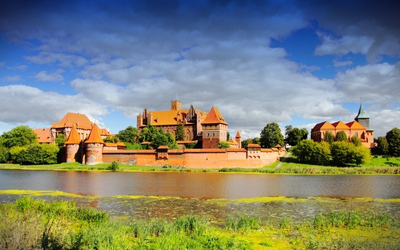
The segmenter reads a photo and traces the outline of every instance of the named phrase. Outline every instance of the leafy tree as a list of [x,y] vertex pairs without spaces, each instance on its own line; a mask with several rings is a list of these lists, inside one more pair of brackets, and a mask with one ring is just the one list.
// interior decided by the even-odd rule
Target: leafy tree
[[328,163],[330,158],[330,148],[328,143],[324,142],[319,143],[315,142],[312,140],[302,140],[298,145],[293,148],[293,154],[298,158],[300,162],[315,164],[323,165]]
[[128,150],[139,150],[143,149],[141,144],[137,143],[133,144],[129,143],[125,143],[127,151]]
[[284,145],[284,138],[282,134],[279,126],[277,123],[273,122],[266,125],[260,134],[260,139],[261,147],[266,148],[272,148],[276,146],[278,144],[282,146]]
[[25,162],[25,158],[27,149],[28,146],[14,146],[9,150],[10,158],[13,163],[21,163]]
[[0,163],[4,163],[8,161],[7,160],[9,159],[9,153],[7,148],[0,146]]
[[333,163],[337,166],[344,166],[348,164],[353,162],[352,153],[354,145],[348,142],[344,141],[335,141],[331,146],[331,151],[332,159]]
[[242,148],[247,148],[248,144],[252,144],[253,143],[253,139],[252,138],[248,138],[248,139],[242,141],[241,144]]
[[119,141],[116,135],[114,136],[108,136],[102,140],[106,143],[117,143]]
[[119,141],[131,143],[133,144],[138,142],[139,132],[137,129],[131,126],[129,126],[125,129],[120,131],[119,132],[116,136]]
[[387,132],[386,137],[389,147],[389,154],[392,156],[396,156],[396,157],[400,156],[400,129],[396,128],[393,128],[391,131]]
[[287,138],[289,134],[289,132],[293,129],[292,125],[289,125],[285,126],[285,138]]
[[60,148],[62,148],[64,145],[67,139],[67,138],[64,134],[60,133],[60,135],[59,133],[55,139],[55,144]]
[[185,136],[184,127],[181,121],[180,123],[179,121],[175,135],[176,142],[177,141],[183,141],[185,140]]
[[360,138],[357,136],[355,135],[351,137],[351,142],[357,147],[362,145]]
[[377,141],[378,147],[378,154],[383,155],[388,155],[389,153],[389,145],[387,141],[386,137],[378,137]]
[[324,141],[330,144],[332,144],[334,141],[334,137],[331,131],[327,131],[325,134],[325,136]]
[[57,163],[57,154],[59,150],[59,147],[53,144],[33,144],[23,147],[14,147],[10,149],[11,160],[12,159],[14,163],[27,164],[53,164]]
[[307,129],[292,128],[289,132],[288,131],[287,137],[285,140],[286,143],[292,146],[296,146],[301,140],[303,140],[307,139],[308,133]]
[[255,139],[254,137],[252,143],[255,144],[261,145],[260,138],[259,137],[255,137]]
[[335,141],[344,141],[348,142],[347,134],[343,131],[339,131],[336,135],[336,137]]
[[227,140],[228,142],[230,138],[230,134],[227,130]]
[[370,149],[364,146],[355,146],[354,148],[353,146],[352,157],[356,165],[358,166],[362,164],[369,163],[371,159],[371,156]]
[[3,133],[1,142],[3,146],[10,149],[10,148],[15,147],[15,146],[20,147],[32,144],[37,142],[37,136],[35,132],[30,128],[28,126],[20,125],[22,126],[18,126],[7,132]]
[[222,141],[218,143],[218,148],[223,149],[230,148],[230,146],[229,142],[225,141]]

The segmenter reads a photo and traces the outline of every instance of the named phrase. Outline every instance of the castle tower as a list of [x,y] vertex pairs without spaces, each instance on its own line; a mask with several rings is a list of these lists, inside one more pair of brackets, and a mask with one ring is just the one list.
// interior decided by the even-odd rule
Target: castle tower
[[171,110],[181,110],[181,102],[177,100],[173,101],[171,101]]
[[75,125],[74,124],[70,132],[67,140],[64,145],[66,148],[66,161],[67,163],[71,162],[75,162],[79,159],[78,150],[79,152],[80,141],[81,141]]
[[103,147],[104,143],[101,137],[99,127],[95,124],[94,124],[88,138],[85,142],[86,148],[86,164],[88,165],[92,165],[103,162],[102,161],[102,155]]
[[223,141],[227,141],[227,129],[228,125],[217,108],[216,107],[212,107],[210,111],[202,123],[203,137],[203,148],[218,148],[218,146],[219,142]]
[[238,148],[241,148],[241,135],[239,131],[237,131],[237,133],[235,137],[236,141],[238,144]]

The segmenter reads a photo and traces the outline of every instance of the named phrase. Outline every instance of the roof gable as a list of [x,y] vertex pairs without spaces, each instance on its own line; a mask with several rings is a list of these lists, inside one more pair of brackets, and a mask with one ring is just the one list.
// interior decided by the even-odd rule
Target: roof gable
[[203,124],[223,124],[227,125],[227,123],[224,119],[219,111],[216,107],[212,107],[210,111],[202,123]]
[[99,127],[95,124],[94,124],[88,138],[85,142],[86,143],[104,143],[100,135],[100,131]]
[[349,129],[349,126],[348,126],[344,123],[341,121],[339,121],[331,124],[337,129]]
[[316,124],[312,130],[312,131],[327,130],[331,130],[335,129],[335,127],[327,121],[323,122],[322,122],[318,124]]
[[37,136],[39,144],[40,143],[51,143],[51,137],[50,128],[46,128],[38,129],[35,128],[33,129]]
[[358,122],[357,121],[353,121],[353,122],[346,123],[346,125],[352,129],[354,129],[365,130],[366,128]]

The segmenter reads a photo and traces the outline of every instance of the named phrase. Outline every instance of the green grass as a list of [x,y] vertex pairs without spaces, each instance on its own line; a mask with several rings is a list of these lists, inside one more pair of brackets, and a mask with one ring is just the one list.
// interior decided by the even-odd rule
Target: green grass
[[347,212],[335,211],[317,214],[314,218],[301,221],[295,221],[288,215],[284,216],[281,221],[276,224],[268,220],[248,215],[241,215],[234,217],[228,217],[224,226],[214,225],[204,218],[194,215],[181,216],[171,221],[160,219],[141,220],[121,219],[113,218],[104,212],[95,210],[91,208],[80,208],[69,202],[46,202],[28,197],[24,197],[11,204],[0,204],[0,249],[265,249],[396,249],[400,243],[400,230],[394,219],[385,214],[364,214],[356,212]]

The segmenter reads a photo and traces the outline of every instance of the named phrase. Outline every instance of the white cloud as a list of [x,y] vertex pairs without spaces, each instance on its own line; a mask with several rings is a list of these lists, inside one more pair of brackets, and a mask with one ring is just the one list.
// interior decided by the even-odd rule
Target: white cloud
[[16,82],[21,80],[21,78],[18,74],[18,76],[6,76],[5,79],[6,81],[11,82]]
[[346,66],[353,65],[353,62],[351,61],[340,61],[334,60],[334,67],[341,67]]
[[35,76],[36,79],[40,81],[60,82],[64,80],[63,76],[60,74],[64,72],[64,70],[60,69],[59,69],[54,72],[55,73],[49,74],[48,75],[46,71],[41,71],[37,74]]
[[90,119],[96,119],[104,115],[108,112],[105,106],[92,101],[79,94],[77,95],[62,95],[52,92],[45,92],[33,87],[22,85],[10,85],[6,86],[0,86],[0,96],[3,96],[0,100],[0,115],[2,122],[10,124],[25,123],[32,121],[40,123],[45,123],[51,125],[54,120],[59,120],[68,112],[85,113]]

